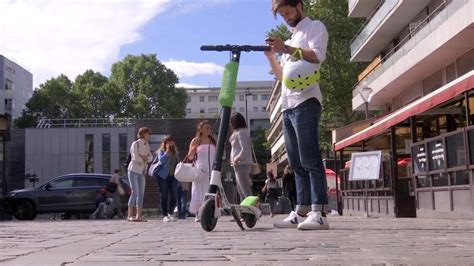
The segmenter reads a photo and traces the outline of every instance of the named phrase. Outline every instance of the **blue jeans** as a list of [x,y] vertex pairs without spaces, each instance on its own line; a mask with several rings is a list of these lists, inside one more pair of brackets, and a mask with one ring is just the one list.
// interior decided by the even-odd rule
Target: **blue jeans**
[[174,176],[169,176],[165,179],[161,178],[162,177],[157,177],[158,185],[159,183],[160,195],[161,207],[163,215],[166,216],[169,214],[172,215],[175,207],[176,207],[177,197],[177,186],[178,182]]
[[312,211],[324,211],[324,205],[328,205],[327,186],[327,182],[326,178],[320,150],[318,129],[321,112],[321,106],[318,100],[312,98],[291,109],[283,111],[283,127],[285,144],[289,162],[289,164],[295,173],[297,201],[296,211],[302,214]]
[[177,206],[179,214],[179,218],[184,219],[187,211],[186,206],[187,200],[186,193],[187,195],[187,190],[183,190],[182,184],[178,182],[177,189]]
[[142,208],[143,206],[143,202],[145,187],[145,176],[144,174],[140,174],[132,171],[128,171],[128,177],[131,188],[131,194],[129,198],[128,205],[130,207],[135,207]]

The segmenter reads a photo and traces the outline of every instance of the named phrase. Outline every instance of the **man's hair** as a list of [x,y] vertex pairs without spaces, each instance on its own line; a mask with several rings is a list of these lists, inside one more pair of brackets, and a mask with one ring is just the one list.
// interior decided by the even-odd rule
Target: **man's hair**
[[301,3],[303,7],[303,0],[273,0],[272,3],[272,11],[274,16],[275,14],[275,17],[278,10],[278,9],[284,6],[288,6],[295,7],[300,3]]

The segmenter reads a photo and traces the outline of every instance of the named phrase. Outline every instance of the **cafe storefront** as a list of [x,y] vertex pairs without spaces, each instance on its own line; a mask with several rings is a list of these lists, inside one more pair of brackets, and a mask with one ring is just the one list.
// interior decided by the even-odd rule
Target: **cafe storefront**
[[[339,209],[346,215],[361,215],[403,217],[460,218],[465,219],[474,218],[474,89],[474,71],[470,71],[456,80],[389,114],[367,121],[364,129],[355,132],[342,134],[333,133],[335,153],[337,157],[338,174],[342,180],[339,189]],[[353,152],[362,152],[364,151],[382,151],[381,173],[379,180],[355,181],[349,179],[350,163],[346,163]]]

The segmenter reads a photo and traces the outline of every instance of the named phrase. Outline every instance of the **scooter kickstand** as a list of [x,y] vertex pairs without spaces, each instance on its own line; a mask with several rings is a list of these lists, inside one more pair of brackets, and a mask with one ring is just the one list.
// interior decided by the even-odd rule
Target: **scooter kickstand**
[[241,230],[245,230],[245,228],[244,228],[240,219],[240,217],[234,207],[232,207],[231,210],[232,216],[233,214],[234,219],[240,228]]

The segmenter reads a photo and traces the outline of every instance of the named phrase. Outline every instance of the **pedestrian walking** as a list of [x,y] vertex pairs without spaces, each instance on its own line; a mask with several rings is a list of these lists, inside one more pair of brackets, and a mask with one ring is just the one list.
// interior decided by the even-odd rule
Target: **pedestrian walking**
[[242,200],[249,196],[252,196],[252,184],[250,176],[251,169],[253,161],[252,156],[252,147],[250,135],[245,118],[240,113],[236,113],[231,117],[230,121],[233,132],[229,139],[231,146],[231,152],[230,161],[235,173],[238,191]]
[[147,221],[142,216],[142,211],[145,186],[145,172],[149,163],[152,161],[153,157],[150,151],[149,143],[148,145],[151,132],[149,128],[143,127],[139,129],[137,137],[139,138],[131,144],[130,151],[131,159],[128,168],[128,177],[131,188],[131,194],[128,203],[128,221],[145,222]]

